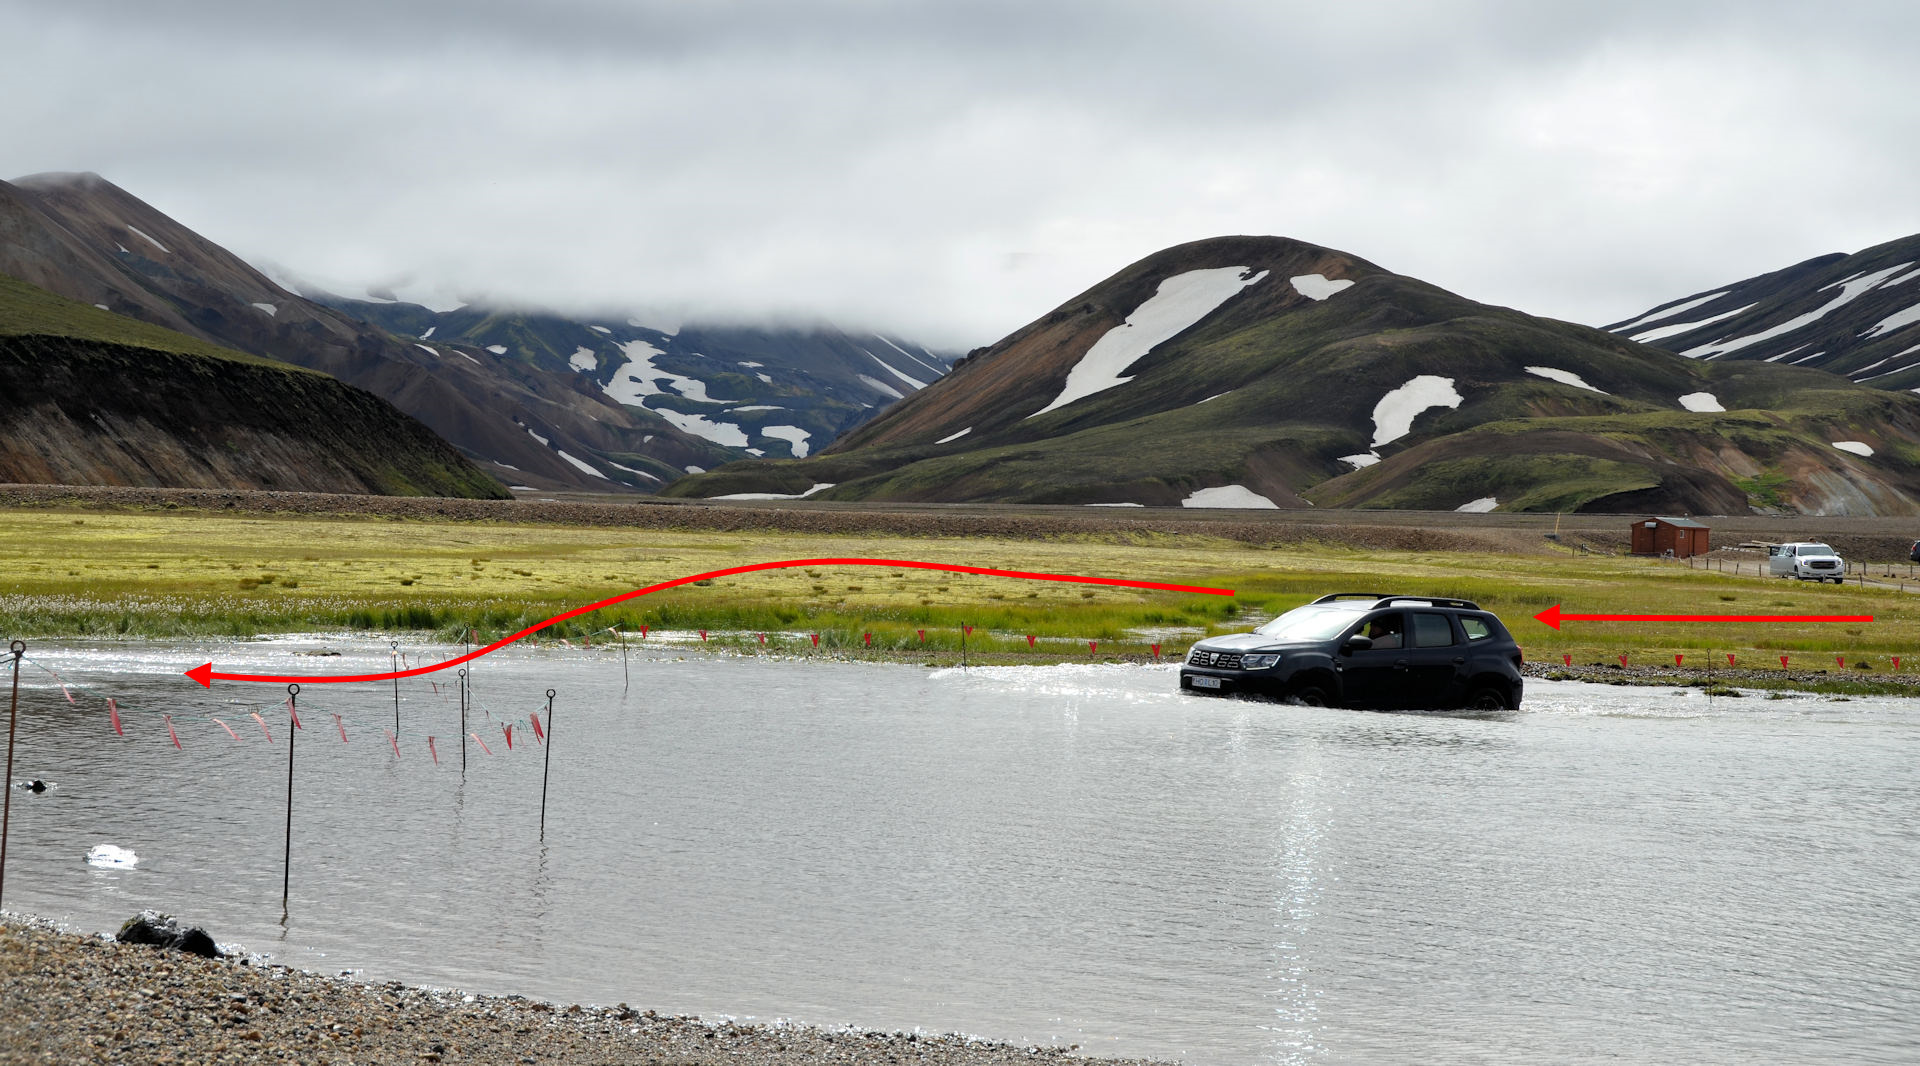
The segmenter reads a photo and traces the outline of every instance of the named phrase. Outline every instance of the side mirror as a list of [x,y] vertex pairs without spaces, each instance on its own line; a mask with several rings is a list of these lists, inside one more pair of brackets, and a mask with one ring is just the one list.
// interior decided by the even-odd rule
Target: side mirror
[[1363,634],[1355,634],[1346,639],[1342,647],[1343,652],[1349,653],[1360,651],[1371,650],[1373,646],[1373,639]]

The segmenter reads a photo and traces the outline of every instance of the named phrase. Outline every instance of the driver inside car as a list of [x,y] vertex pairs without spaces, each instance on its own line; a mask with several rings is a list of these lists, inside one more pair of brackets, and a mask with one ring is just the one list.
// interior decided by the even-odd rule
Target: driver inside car
[[1402,645],[1401,616],[1394,614],[1380,617],[1369,622],[1362,633],[1371,638],[1373,650],[1399,649]]

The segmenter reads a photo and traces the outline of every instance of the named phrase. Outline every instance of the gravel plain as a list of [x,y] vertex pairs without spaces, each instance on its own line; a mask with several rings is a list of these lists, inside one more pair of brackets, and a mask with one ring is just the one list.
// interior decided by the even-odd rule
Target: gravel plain
[[1088,1061],[1061,1047],[1019,1047],[953,1035],[776,1025],[748,1025],[630,1008],[549,1004],[517,996],[493,997],[325,975],[233,958],[210,960],[159,948],[116,943],[101,936],[62,931],[39,918],[0,914],[0,1064],[205,1064],[287,1062],[310,1064],[647,1064],[651,1066],[803,1066],[1005,1066]]

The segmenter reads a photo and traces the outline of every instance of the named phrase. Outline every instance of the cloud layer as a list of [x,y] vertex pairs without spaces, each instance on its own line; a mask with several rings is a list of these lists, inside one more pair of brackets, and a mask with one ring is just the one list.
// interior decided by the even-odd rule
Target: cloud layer
[[830,319],[962,347],[992,341],[1139,257],[1173,243],[1226,233],[1277,233],[1326,244],[1480,299],[1594,324],[1822,252],[1850,250],[1920,231],[1920,83],[1906,45],[1920,37],[1920,9],[1898,1],[1823,9],[1788,3],[1449,4],[844,2],[812,0],[337,3],[318,7],[205,0],[173,4],[0,2],[16,46],[0,80],[14,111],[0,149],[0,174],[92,169],[238,253],[340,285],[412,279],[452,291],[576,309],[636,309],[669,316]]

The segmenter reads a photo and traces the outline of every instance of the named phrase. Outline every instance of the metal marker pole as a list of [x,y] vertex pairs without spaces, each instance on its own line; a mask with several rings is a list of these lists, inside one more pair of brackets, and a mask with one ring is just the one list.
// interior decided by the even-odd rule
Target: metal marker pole
[[553,701],[557,690],[549,689],[547,693],[546,749],[543,766],[543,779],[540,824],[540,839],[544,841],[544,825],[547,802],[547,790],[553,732],[552,715]]
[[396,737],[400,730],[400,699],[397,672],[397,640],[390,643],[391,672],[397,675],[393,679],[393,688],[395,723],[394,729]]
[[628,651],[624,636],[624,631],[614,630],[619,638],[622,651],[623,663],[623,691],[630,687],[630,676],[628,664]]
[[17,726],[18,688],[19,667],[26,647],[24,641],[14,640],[10,646],[13,662],[12,694],[5,779],[0,779],[6,790],[3,807],[0,811],[0,900],[3,898],[6,845],[10,820],[10,807],[15,733]]
[[467,709],[468,705],[467,686],[467,670],[463,667],[458,672],[460,688],[461,736],[462,745],[461,750],[462,757],[461,764],[461,770],[463,775],[466,768],[467,746]]
[[288,908],[290,883],[291,827],[293,815],[294,752],[296,728],[293,723],[297,716],[297,697],[300,687],[297,683],[290,683],[287,687],[290,716],[288,734],[289,748],[285,842],[283,860],[283,920]]

